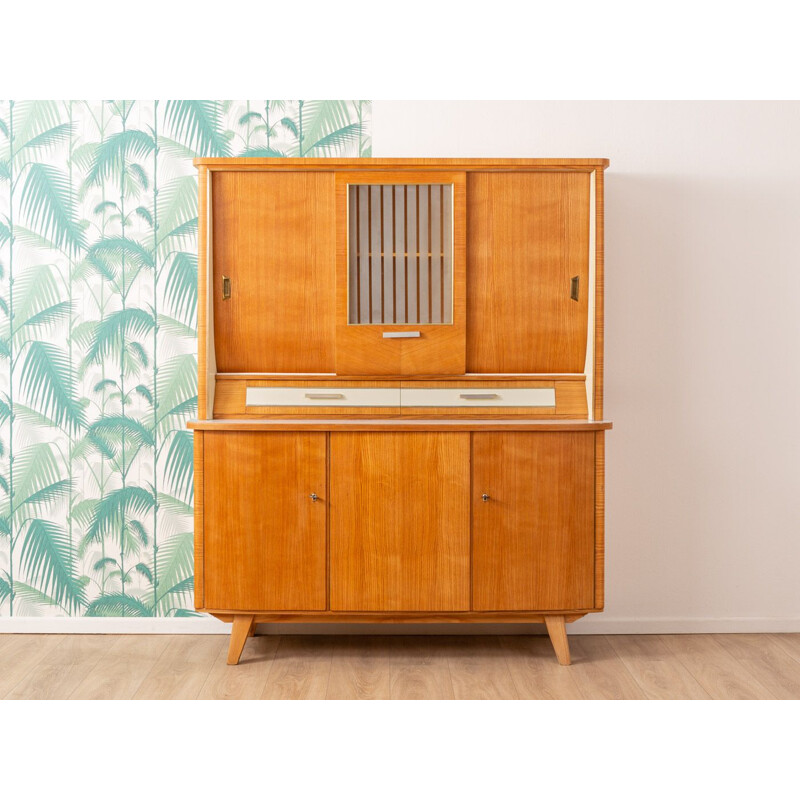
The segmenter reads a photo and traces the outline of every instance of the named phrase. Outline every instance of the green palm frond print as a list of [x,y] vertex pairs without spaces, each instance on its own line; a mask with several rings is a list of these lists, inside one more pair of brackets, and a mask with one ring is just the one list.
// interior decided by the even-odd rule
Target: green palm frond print
[[197,411],[197,180],[191,159],[197,156],[292,157],[370,157],[371,101],[259,100],[197,100],[115,101],[0,101],[0,616],[193,616],[193,442],[185,424]]

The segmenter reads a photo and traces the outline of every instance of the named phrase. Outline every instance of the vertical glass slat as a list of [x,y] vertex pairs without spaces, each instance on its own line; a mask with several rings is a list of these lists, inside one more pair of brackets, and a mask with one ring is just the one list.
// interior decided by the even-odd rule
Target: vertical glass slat
[[444,255],[444,263],[443,267],[444,279],[444,315],[443,322],[447,324],[452,323],[453,289],[452,253],[453,245],[453,228],[452,186],[446,186],[444,193],[444,245],[443,249]]

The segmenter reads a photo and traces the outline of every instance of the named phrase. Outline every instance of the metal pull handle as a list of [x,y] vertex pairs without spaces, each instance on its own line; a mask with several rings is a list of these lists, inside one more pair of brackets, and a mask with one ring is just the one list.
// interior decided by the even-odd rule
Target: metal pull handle
[[463,399],[476,400],[496,399],[500,396],[495,393],[463,393],[458,396]]
[[570,296],[573,301],[579,301],[579,284],[580,280],[579,276],[574,276],[571,280]]
[[417,331],[405,331],[403,332],[383,332],[383,338],[417,338],[421,337],[421,332]]
[[481,496],[482,501],[484,502],[488,502],[490,498],[489,494],[483,493]]
[[224,276],[222,278],[222,299],[227,300],[231,298],[231,281],[230,277]]
[[317,502],[319,498],[317,494],[315,493],[311,493],[309,496],[312,501],[313,502]]
[[344,394],[338,393],[305,393],[305,397],[309,399],[344,399]]

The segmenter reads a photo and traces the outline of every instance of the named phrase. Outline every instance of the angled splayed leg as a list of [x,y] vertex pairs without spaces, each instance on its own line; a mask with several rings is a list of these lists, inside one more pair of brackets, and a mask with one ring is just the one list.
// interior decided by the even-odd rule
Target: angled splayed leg
[[229,665],[237,665],[246,641],[254,624],[255,619],[254,615],[235,615],[233,623],[227,661]]
[[566,618],[562,615],[547,615],[545,618],[546,627],[558,661],[562,665],[570,665],[571,661],[570,659],[569,646],[566,631]]

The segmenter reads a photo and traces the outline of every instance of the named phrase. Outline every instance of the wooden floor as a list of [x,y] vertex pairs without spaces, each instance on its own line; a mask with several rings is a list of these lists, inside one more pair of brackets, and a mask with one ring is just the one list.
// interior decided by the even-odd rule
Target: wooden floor
[[349,636],[258,636],[247,641],[240,666],[226,666],[227,637],[211,635],[0,635],[0,699],[766,699],[800,699],[800,634],[570,636],[573,666],[559,667],[546,636]]

